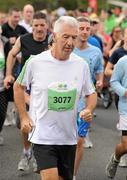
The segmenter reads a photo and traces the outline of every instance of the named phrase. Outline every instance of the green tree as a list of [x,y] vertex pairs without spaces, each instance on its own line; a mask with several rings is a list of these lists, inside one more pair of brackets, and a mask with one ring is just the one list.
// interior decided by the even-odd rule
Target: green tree
[[20,9],[24,6],[24,4],[30,3],[34,0],[18,0],[18,2],[17,4],[17,0],[8,0],[4,1],[0,0],[0,11],[7,12],[8,12],[9,8],[10,8],[14,6]]
[[[4,11],[7,12],[10,7],[15,6],[19,8],[20,9],[22,9],[24,5],[28,3],[33,4],[33,5],[35,9],[35,10],[39,10],[47,8],[53,10],[60,6],[62,6],[66,8],[67,10],[71,10],[79,8],[84,10],[87,9],[88,5],[88,0],[17,0],[19,1],[15,0],[5,0],[7,1],[0,0],[0,11]],[[106,0],[98,0],[98,5],[99,9],[104,8],[105,4],[106,4]]]

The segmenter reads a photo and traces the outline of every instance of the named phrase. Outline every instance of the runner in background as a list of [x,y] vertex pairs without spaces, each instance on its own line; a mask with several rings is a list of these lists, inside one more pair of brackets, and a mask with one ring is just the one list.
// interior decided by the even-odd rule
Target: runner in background
[[22,16],[22,20],[18,23],[25,28],[29,33],[32,33],[32,21],[34,13],[34,7],[30,4],[26,4],[23,9]]
[[[103,86],[103,57],[101,52],[100,49],[94,46],[90,45],[87,41],[89,36],[90,36],[91,30],[90,20],[88,18],[84,17],[79,17],[77,18],[79,26],[79,31],[76,46],[74,50],[74,53],[79,56],[83,58],[84,61],[88,63],[90,69],[91,79],[96,88],[97,91],[101,91],[101,90]],[[83,156],[84,148],[83,150],[84,138],[85,140],[85,144],[88,139],[88,133],[89,125],[86,130],[85,127],[84,129],[85,123],[83,120],[82,121],[78,115],[78,141],[76,155],[75,165],[74,176],[76,176],[80,162]],[[83,108],[84,110],[85,104],[83,98],[81,97],[79,104],[78,112],[80,112]]]
[[8,105],[7,100],[6,91],[4,87],[4,81],[5,67],[5,63],[4,48],[4,44],[2,40],[2,39],[1,35],[2,31],[0,27],[0,145],[3,145],[4,141],[4,139],[2,135],[2,131],[3,125],[6,117],[7,107],[7,103]]
[[[16,7],[12,7],[11,9],[10,7],[8,14],[8,18],[7,22],[6,22],[1,26],[2,28],[2,37],[3,35],[6,39],[6,42],[4,46],[5,59],[7,62],[7,57],[9,52],[12,48],[16,41],[16,40],[19,36],[24,34],[27,33],[27,30],[23,27],[18,24],[20,20],[20,11]],[[9,107],[9,113],[7,113],[6,125],[11,125],[15,124],[15,108],[13,102],[13,85],[14,79],[11,79],[10,84],[11,84],[7,90],[7,97],[9,104],[8,109]],[[16,76],[17,68],[19,63],[20,63],[21,58],[17,56],[15,65],[13,69],[13,76],[17,77]]]
[[120,159],[123,155],[127,154],[127,117],[127,109],[126,111],[127,103],[127,88],[126,90],[127,84],[127,55],[126,55],[119,59],[119,60],[115,66],[113,72],[111,79],[111,86],[115,92],[119,97],[118,106],[119,118],[119,122],[117,123],[117,127],[121,132],[121,138],[120,143],[117,144],[115,148],[114,152],[111,157],[106,167],[106,175],[110,178],[114,178],[117,170],[118,165],[120,161]]
[[[29,33],[22,36],[18,38],[15,44],[12,49],[9,53],[7,60],[6,75],[4,82],[5,87],[8,88],[9,88],[9,82],[11,82],[14,78],[12,72],[12,70],[14,66],[16,58],[15,58],[18,53],[21,52],[22,57],[21,59],[21,63],[19,68],[19,72],[20,72],[24,64],[28,58],[32,55],[36,55],[44,51],[48,48],[48,24],[46,15],[40,12],[38,12],[34,14],[32,24],[32,33]],[[29,170],[30,160],[32,161],[33,160],[32,155],[31,144],[32,143],[28,142],[28,134],[26,133],[22,133],[23,145],[23,150],[22,155],[20,161],[18,165],[18,170],[26,171]],[[34,161],[33,162],[34,169],[36,169],[36,165]],[[29,99],[29,95],[27,94],[26,93],[26,98]],[[20,127],[20,123],[18,120],[17,125],[18,123],[18,127]]]

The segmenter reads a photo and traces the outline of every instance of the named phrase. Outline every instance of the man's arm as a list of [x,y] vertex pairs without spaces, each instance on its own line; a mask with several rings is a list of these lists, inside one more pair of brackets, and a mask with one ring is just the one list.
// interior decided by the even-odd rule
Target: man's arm
[[86,109],[89,109],[92,113],[95,108],[97,103],[97,93],[95,92],[90,95],[86,96]]
[[14,97],[15,103],[19,113],[21,122],[21,131],[26,132],[24,133],[28,133],[32,130],[33,126],[33,123],[28,114],[26,110],[26,106],[24,92],[25,89],[24,86],[21,85],[16,82],[14,84]]
[[13,47],[10,51],[7,58],[6,71],[6,76],[4,80],[4,85],[7,89],[11,86],[8,84],[14,82],[14,77],[12,75],[12,71],[16,61],[16,55],[20,52],[21,46],[20,39],[19,37],[16,41],[15,45]]
[[109,50],[109,58],[113,53],[114,51],[118,49],[121,45],[121,41],[123,40],[120,40],[116,42],[112,49]]
[[96,82],[96,87],[97,91],[100,91],[103,87],[103,82],[104,68],[104,61],[102,53],[99,51],[98,50],[98,55],[96,61],[94,69],[94,74]]
[[126,76],[126,72],[127,64],[126,66],[127,57],[125,56],[123,56],[123,57],[119,59],[119,60],[115,66],[110,80],[110,84],[113,90],[118,96],[123,97],[121,96],[126,96],[126,93],[127,89],[124,83],[123,84],[123,79],[127,79],[125,78]]
[[80,118],[84,119],[86,121],[91,121],[92,119],[92,113],[95,107],[96,107],[97,101],[97,93],[95,92],[95,88],[91,80],[90,72],[88,64],[87,63],[85,69],[84,73],[84,77],[85,77],[83,86],[82,91],[81,97],[82,95],[84,98],[85,104],[85,106],[84,111],[83,109],[80,113]]
[[80,112],[80,118],[84,119],[86,121],[91,121],[92,119],[92,113],[96,106],[97,102],[97,95],[95,91],[94,93],[93,93],[90,95],[86,96],[86,100],[85,98],[86,102],[86,106],[85,109]]
[[97,91],[100,91],[103,87],[103,80],[104,74],[103,73],[99,73],[95,75],[96,83],[96,87]]
[[105,69],[105,74],[107,77],[111,77],[112,76],[113,68],[114,65],[110,62],[108,62]]

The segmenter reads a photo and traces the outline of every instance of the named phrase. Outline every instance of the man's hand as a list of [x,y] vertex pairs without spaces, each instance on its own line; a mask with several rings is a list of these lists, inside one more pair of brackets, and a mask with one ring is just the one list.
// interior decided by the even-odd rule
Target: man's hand
[[100,80],[96,81],[96,86],[97,92],[102,90],[103,86],[103,85],[102,81],[98,81]]
[[89,109],[85,109],[81,111],[80,114],[80,118],[84,119],[85,121],[90,122],[92,121],[92,114],[90,110]]
[[5,77],[4,82],[4,87],[7,89],[9,89],[11,85],[15,80],[15,78],[11,75],[9,75]]
[[9,40],[10,44],[13,45],[14,45],[16,41],[16,37],[10,37]]
[[21,120],[21,130],[23,133],[27,133],[31,132],[34,125],[33,124],[32,120],[28,117],[24,118]]

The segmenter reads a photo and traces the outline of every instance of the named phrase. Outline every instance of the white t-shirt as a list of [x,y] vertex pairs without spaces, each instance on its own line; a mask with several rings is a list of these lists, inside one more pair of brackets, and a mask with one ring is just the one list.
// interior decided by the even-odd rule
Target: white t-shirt
[[25,20],[21,20],[19,23],[19,25],[23,26],[29,33],[32,33],[32,26],[24,21]]
[[40,144],[63,145],[72,145],[77,143],[77,125],[76,121],[77,111],[77,106],[79,99],[80,95],[90,95],[95,91],[91,82],[89,68],[86,62],[76,55],[72,53],[69,59],[65,61],[61,61],[56,59],[51,55],[51,51],[49,50],[35,56],[28,61],[27,65],[23,69],[17,81],[19,83],[27,87],[28,90],[31,85],[30,108],[29,114],[35,126],[32,131],[29,135],[29,140],[33,143]]

